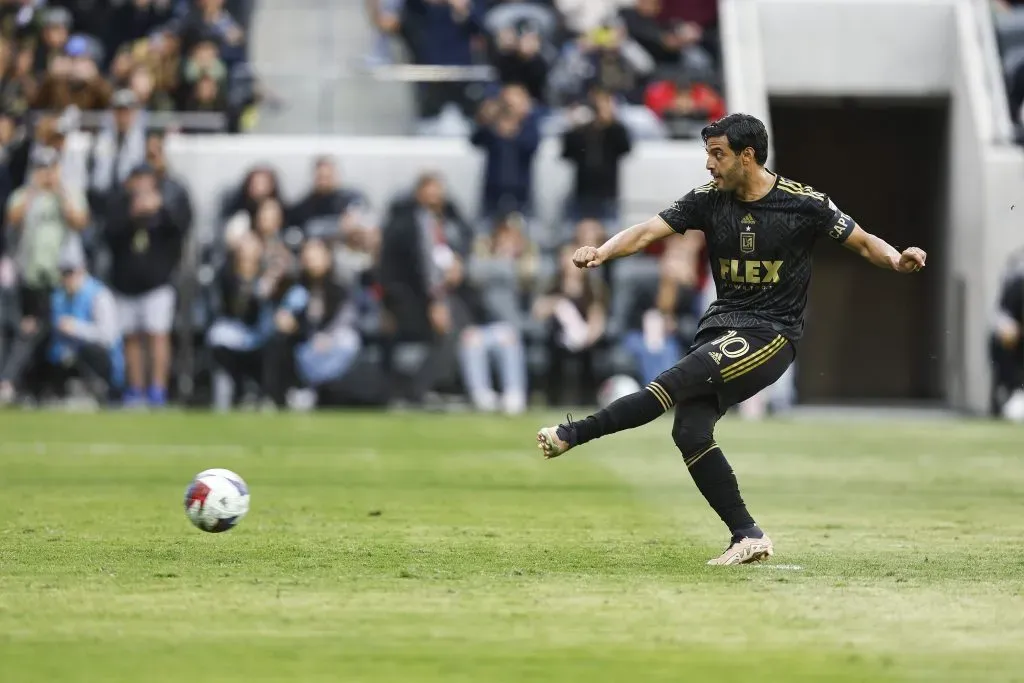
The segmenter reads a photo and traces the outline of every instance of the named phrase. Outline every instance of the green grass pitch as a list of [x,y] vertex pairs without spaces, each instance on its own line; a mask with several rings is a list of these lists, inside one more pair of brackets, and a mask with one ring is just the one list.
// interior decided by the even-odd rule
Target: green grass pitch
[[[633,433],[605,438],[556,461],[543,462],[533,442],[541,417],[508,420],[463,416],[347,415],[300,416],[76,415],[9,412],[0,415],[0,676],[2,683],[182,681],[473,681],[759,681],[1024,681],[1024,558],[1020,526],[1024,501],[1024,431],[983,422],[722,422],[718,436],[740,477],[750,509],[776,542],[777,556],[763,566],[708,568],[703,562],[723,549],[727,535],[695,489],[670,440],[668,418]],[[193,474],[210,466],[234,469],[247,479],[253,494],[249,517],[227,534],[207,535],[189,526],[181,507],[184,487]]]

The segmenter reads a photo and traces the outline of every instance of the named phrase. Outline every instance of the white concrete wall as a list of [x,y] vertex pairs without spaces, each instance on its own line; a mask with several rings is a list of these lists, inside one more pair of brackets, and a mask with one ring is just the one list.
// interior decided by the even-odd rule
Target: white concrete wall
[[[949,258],[943,291],[946,314],[944,329],[946,333],[943,346],[947,383],[947,397],[952,403],[966,407],[983,408],[984,382],[971,382],[971,377],[986,376],[984,339],[979,337],[984,324],[985,312],[984,288],[977,285],[977,277],[981,270],[985,237],[984,212],[984,199],[986,192],[984,161],[984,147],[971,132],[976,118],[969,97],[969,74],[960,71],[956,74],[950,114],[949,149],[949,184],[947,200],[947,228],[945,250]],[[965,311],[956,311],[953,296],[958,280],[966,283]]]
[[[477,215],[483,171],[483,155],[465,140],[410,138],[288,136],[192,136],[169,139],[167,150],[172,167],[192,189],[199,231],[211,230],[221,191],[238,185],[247,171],[256,164],[268,164],[278,170],[283,191],[287,199],[297,199],[309,190],[314,157],[329,154],[340,162],[344,183],[364,190],[377,207],[384,207],[397,192],[410,190],[418,174],[428,170],[440,171],[447,179],[451,195],[470,216]],[[693,187],[708,182],[704,150],[701,142],[658,142],[638,143],[622,168],[623,222],[645,220]],[[572,167],[560,158],[561,140],[554,139],[543,142],[534,164],[535,195],[541,220],[550,225],[560,220],[563,204],[573,184]],[[82,177],[88,137],[83,135],[72,138],[68,162],[73,176]]]
[[749,0],[727,0],[720,4],[719,18],[721,39],[723,46],[723,61],[727,102],[731,111],[748,113],[762,120],[770,132],[771,125],[764,60],[765,51],[762,42],[763,32],[758,4]]
[[986,72],[989,55],[980,41],[977,8],[968,2],[956,6],[956,36],[953,65],[950,81],[951,103],[947,250],[949,264],[944,294],[952,296],[960,285],[964,287],[963,310],[956,316],[954,296],[947,297],[946,355],[948,397],[953,404],[978,413],[987,410],[991,377],[987,354],[987,332],[998,293],[998,282],[1007,252],[1024,243],[1024,234],[1013,225],[1010,208],[1024,181],[1024,153],[1016,146],[999,143],[1005,134],[998,115],[1005,110],[1005,97],[994,96]]
[[827,95],[850,94],[923,96],[948,91],[952,41],[952,3],[942,0],[739,0],[743,4],[757,3],[760,20],[766,85],[771,94]]

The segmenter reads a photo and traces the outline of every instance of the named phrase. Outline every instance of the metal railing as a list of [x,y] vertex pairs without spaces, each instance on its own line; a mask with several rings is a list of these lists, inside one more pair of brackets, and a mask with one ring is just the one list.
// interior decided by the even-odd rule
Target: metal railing
[[330,134],[405,135],[414,132],[415,86],[419,83],[457,82],[464,83],[490,83],[496,79],[495,69],[488,65],[461,67],[397,64],[371,66],[358,63],[332,72],[302,73],[286,68],[275,67],[262,70],[257,75],[278,101],[272,106],[262,108],[260,129],[267,132],[290,134]]

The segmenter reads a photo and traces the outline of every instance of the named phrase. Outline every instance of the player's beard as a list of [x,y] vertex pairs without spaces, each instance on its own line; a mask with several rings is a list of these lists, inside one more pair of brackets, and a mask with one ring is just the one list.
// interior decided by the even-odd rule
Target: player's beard
[[737,188],[741,186],[743,181],[743,172],[741,168],[735,167],[721,171],[718,177],[718,185],[720,190],[724,192],[735,192]]

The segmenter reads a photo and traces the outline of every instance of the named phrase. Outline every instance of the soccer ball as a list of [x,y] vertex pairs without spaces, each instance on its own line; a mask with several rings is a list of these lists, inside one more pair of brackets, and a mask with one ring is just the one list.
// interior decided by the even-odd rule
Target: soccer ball
[[637,381],[632,377],[624,374],[620,374],[609,378],[601,384],[598,393],[598,404],[603,409],[616,400],[632,393],[639,391],[641,387]]
[[224,469],[208,469],[196,475],[186,490],[184,498],[185,512],[191,522],[200,529],[207,532],[218,533],[230,530],[245,516],[249,509],[250,497],[248,487],[242,478],[234,472]]

